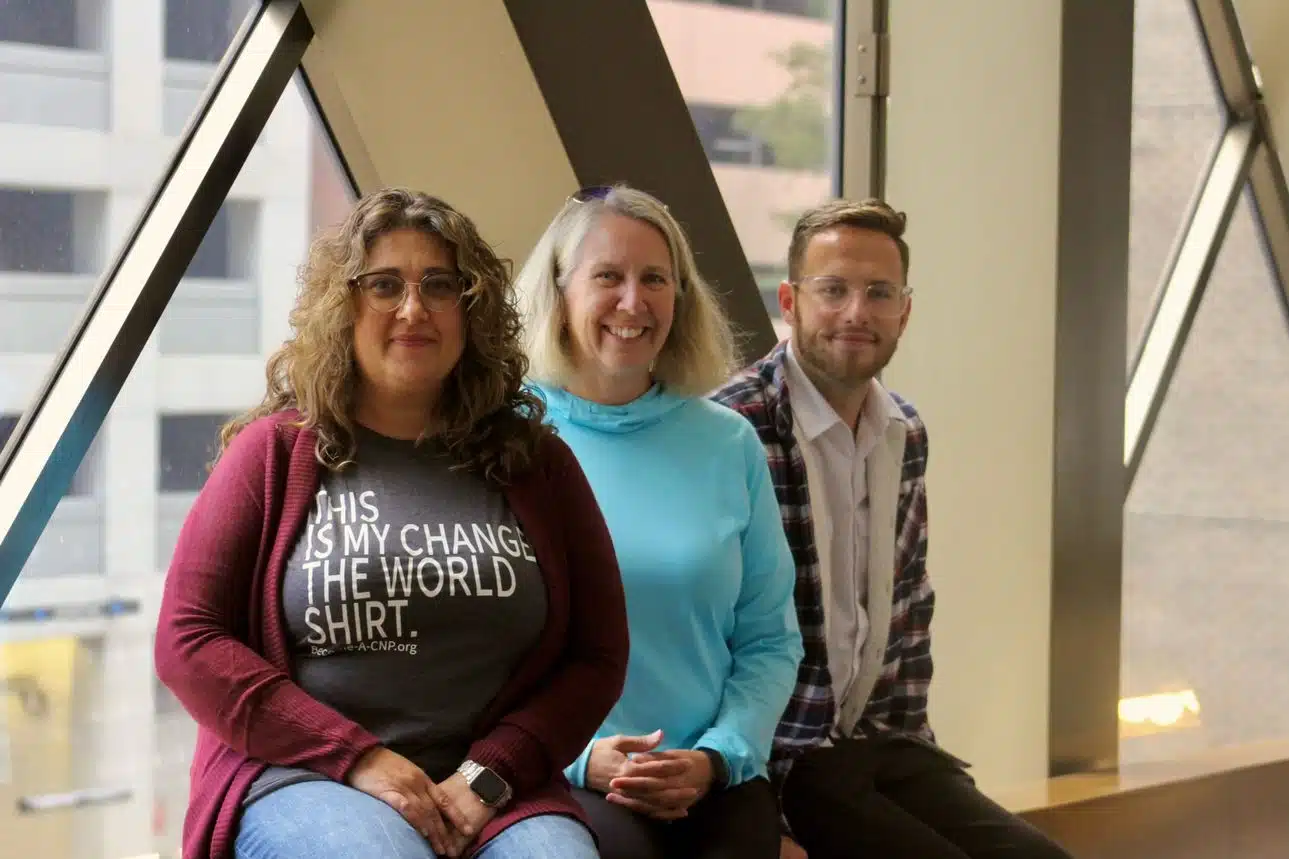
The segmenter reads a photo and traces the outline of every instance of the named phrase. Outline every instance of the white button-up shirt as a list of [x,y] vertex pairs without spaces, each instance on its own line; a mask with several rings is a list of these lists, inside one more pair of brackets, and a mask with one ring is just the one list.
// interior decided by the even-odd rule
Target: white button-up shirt
[[862,713],[864,702],[847,702],[857,677],[869,628],[867,604],[869,564],[869,494],[866,461],[882,439],[891,416],[889,398],[879,384],[873,380],[854,434],[805,374],[790,343],[787,350],[786,370],[794,420],[794,431],[805,461],[822,588],[828,661],[840,731],[847,734],[855,727],[842,715]]

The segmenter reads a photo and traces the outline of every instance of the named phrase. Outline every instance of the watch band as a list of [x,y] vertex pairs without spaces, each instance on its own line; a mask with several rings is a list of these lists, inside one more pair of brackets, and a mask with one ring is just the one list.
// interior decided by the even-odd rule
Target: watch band
[[[458,767],[457,772],[463,775],[467,784],[481,801],[486,805],[492,808],[500,808],[508,804],[513,795],[510,785],[494,771],[472,760],[467,759]],[[476,785],[481,776],[485,776],[502,787],[496,796],[485,796]]]
[[707,747],[700,747],[696,750],[701,752],[708,757],[713,772],[712,785],[713,790],[723,790],[729,786],[730,774],[728,763],[720,752]]

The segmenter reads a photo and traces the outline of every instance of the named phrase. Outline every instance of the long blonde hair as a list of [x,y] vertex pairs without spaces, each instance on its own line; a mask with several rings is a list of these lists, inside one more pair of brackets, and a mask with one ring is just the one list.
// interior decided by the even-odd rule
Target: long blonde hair
[[552,220],[517,276],[515,286],[524,323],[524,348],[530,361],[530,374],[535,380],[564,388],[575,374],[567,333],[567,316],[563,292],[578,261],[577,256],[584,238],[599,217],[612,212],[656,227],[668,245],[677,286],[673,324],[654,366],[653,377],[669,391],[682,396],[702,396],[724,383],[736,365],[735,337],[728,320],[710,285],[701,277],[685,232],[663,203],[645,192],[619,184],[595,197],[583,200],[570,198]]
[[221,430],[220,451],[251,421],[292,408],[302,413],[299,423],[317,434],[316,457],[324,467],[339,470],[353,460],[356,448],[353,412],[357,380],[353,343],[355,299],[349,280],[359,272],[376,238],[393,230],[411,228],[437,236],[450,246],[468,286],[463,296],[467,333],[464,352],[445,382],[436,409],[435,434],[459,467],[476,471],[488,479],[503,482],[516,470],[528,467],[545,429],[543,402],[522,387],[528,366],[521,344],[521,324],[511,289],[509,263],[498,258],[470,219],[436,197],[407,189],[389,188],[367,194],[340,225],[317,235],[300,274],[300,289],[289,321],[294,334],[269,358],[266,369],[267,389],[262,403],[227,423]]

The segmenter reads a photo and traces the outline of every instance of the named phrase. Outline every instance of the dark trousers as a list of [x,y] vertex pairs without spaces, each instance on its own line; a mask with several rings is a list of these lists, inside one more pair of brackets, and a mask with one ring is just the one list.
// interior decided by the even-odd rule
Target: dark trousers
[[730,789],[710,794],[692,806],[687,817],[671,822],[658,821],[610,803],[599,793],[578,789],[572,792],[586,812],[599,839],[599,848],[601,859],[777,859],[779,852],[779,827],[776,800],[766,779],[755,779]]
[[782,789],[783,810],[796,838],[811,859],[1071,859],[1067,853],[1038,830],[984,796],[954,759],[934,748],[906,738],[845,739],[833,747],[813,749],[800,757],[791,769]]

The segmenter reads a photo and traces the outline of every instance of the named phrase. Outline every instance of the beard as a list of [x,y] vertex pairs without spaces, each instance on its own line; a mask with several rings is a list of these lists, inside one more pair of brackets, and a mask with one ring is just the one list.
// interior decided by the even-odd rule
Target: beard
[[896,351],[898,339],[870,331],[876,341],[862,349],[839,349],[822,331],[805,332],[799,324],[793,327],[793,339],[798,358],[806,367],[826,380],[829,385],[845,389],[858,389],[877,376],[889,363]]

